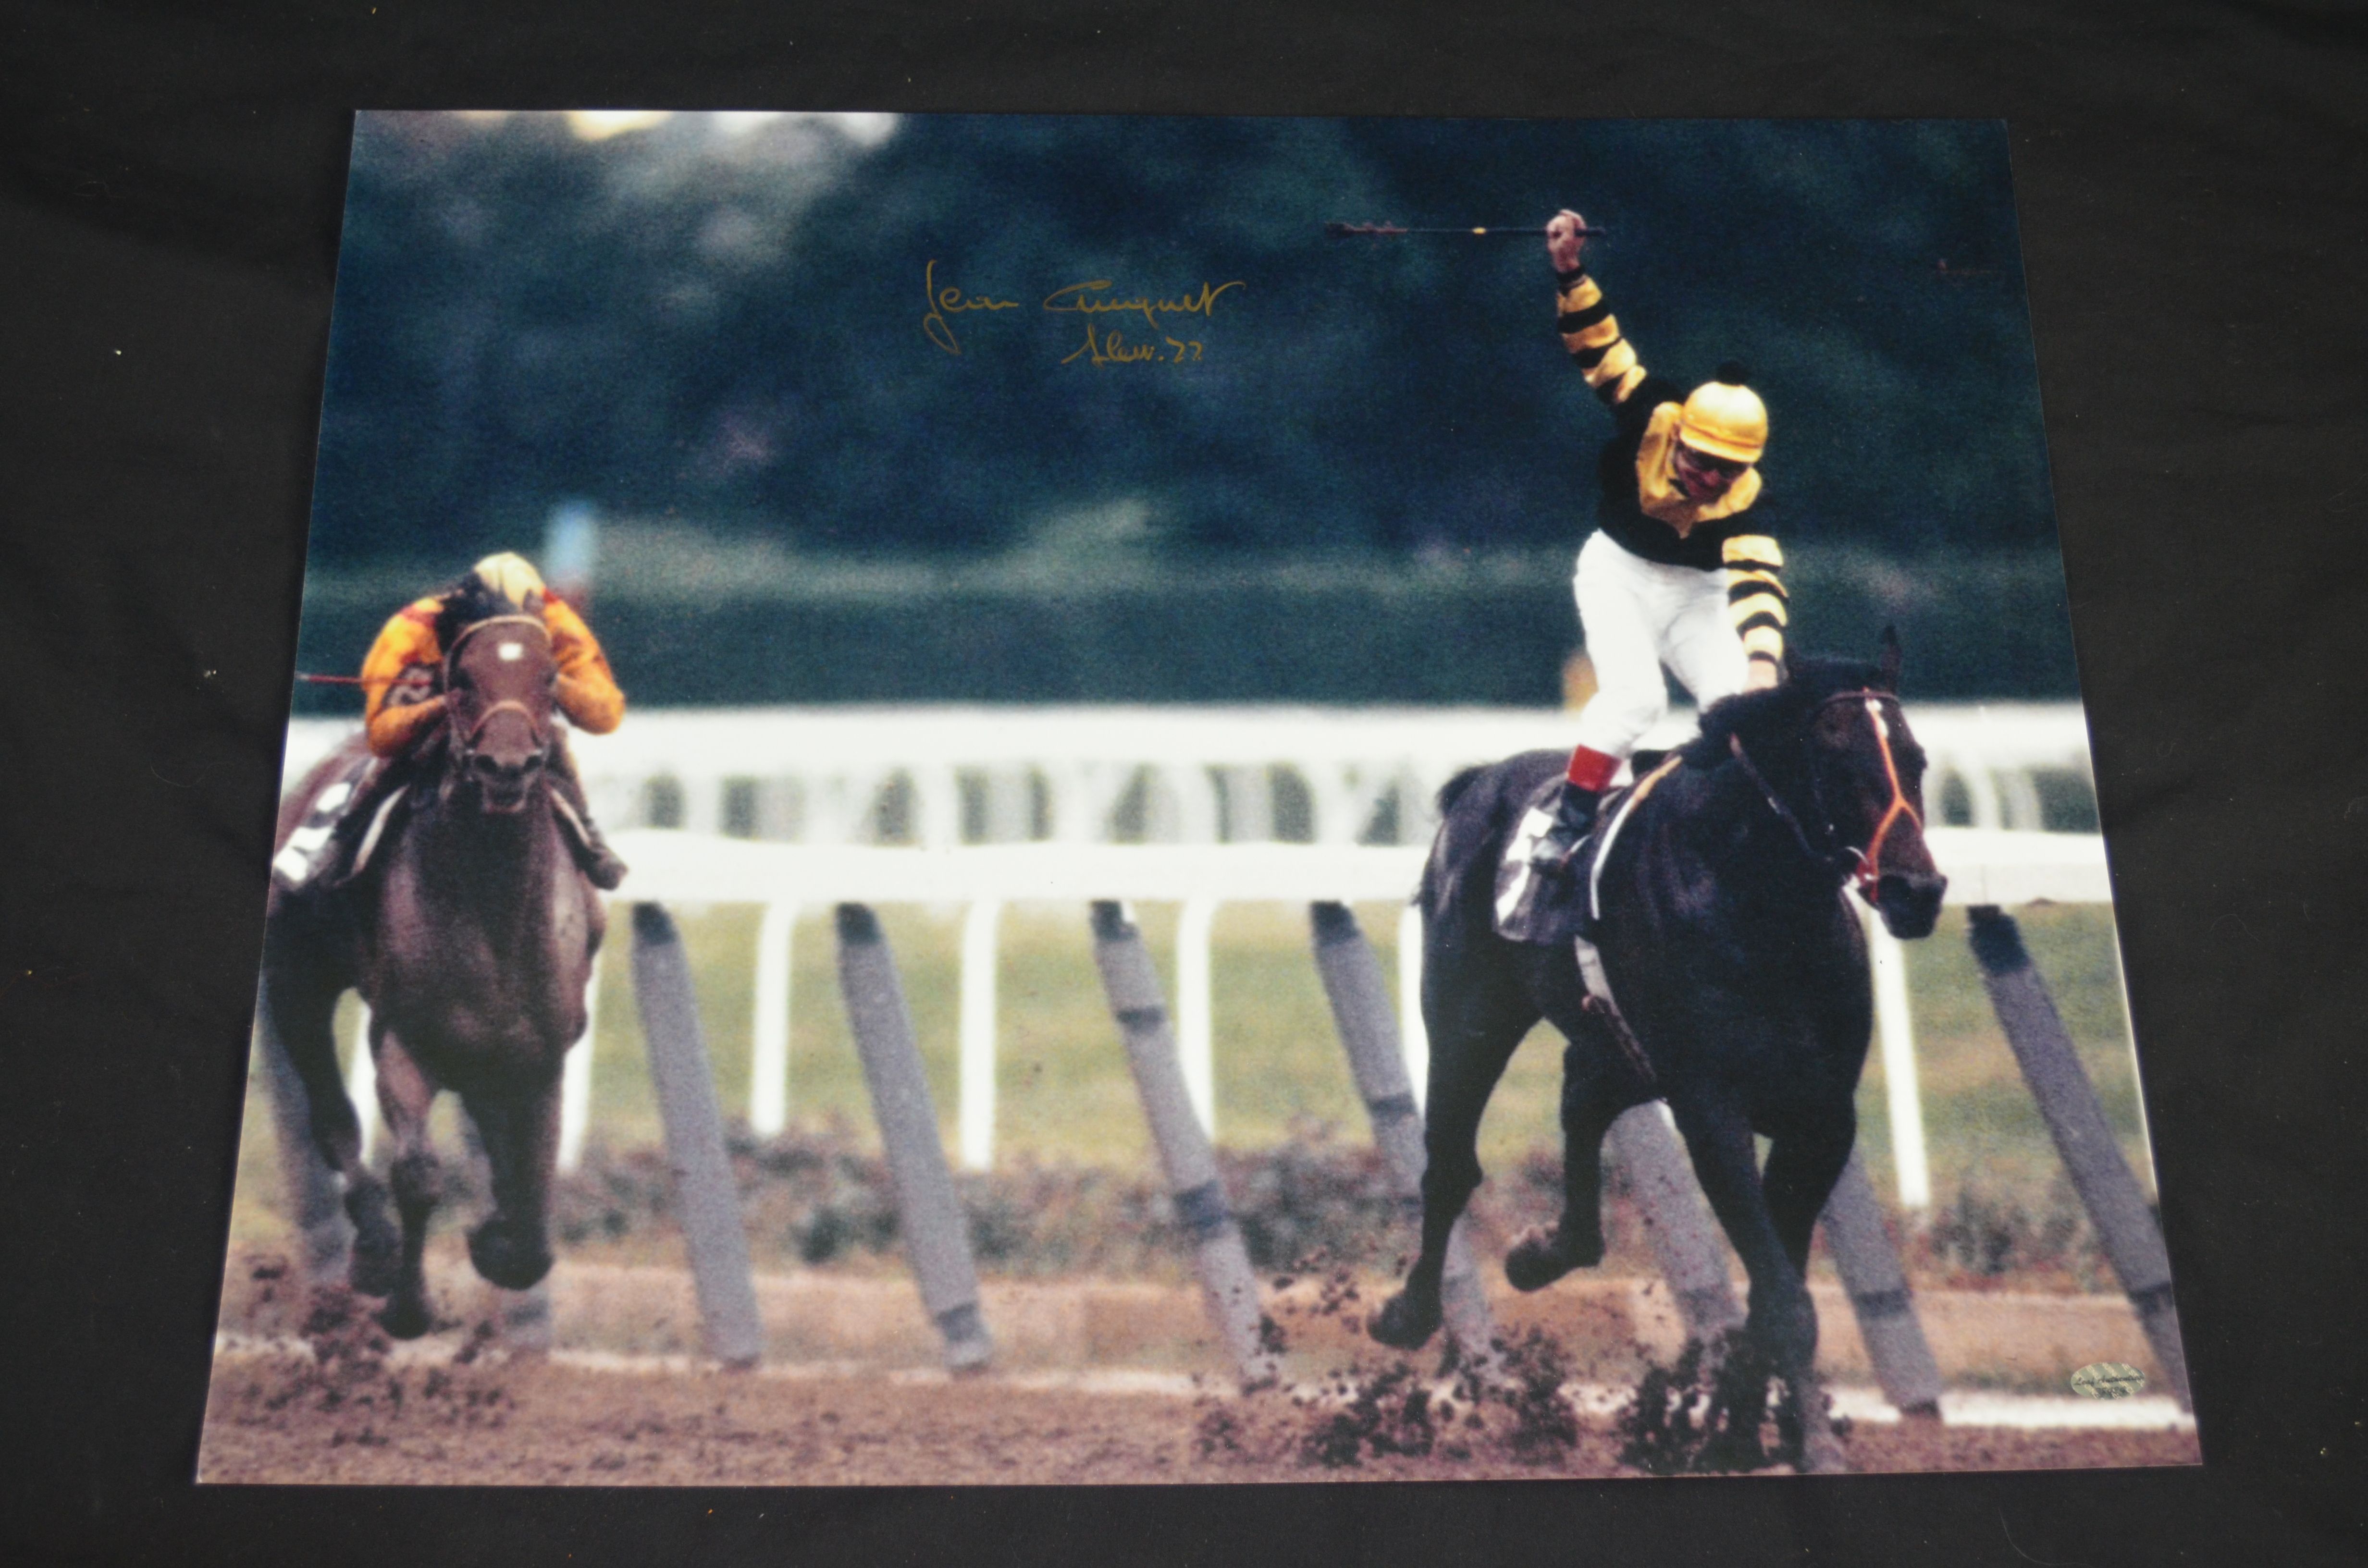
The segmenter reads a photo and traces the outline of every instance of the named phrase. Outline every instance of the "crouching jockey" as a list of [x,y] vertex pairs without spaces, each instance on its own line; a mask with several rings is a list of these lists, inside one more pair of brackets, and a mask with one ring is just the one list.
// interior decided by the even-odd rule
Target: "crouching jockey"
[[1592,826],[1600,796],[1637,742],[1666,712],[1665,664],[1702,709],[1738,691],[1775,685],[1781,674],[1787,611],[1780,551],[1767,532],[1769,512],[1758,467],[1769,436],[1766,408],[1732,363],[1690,393],[1644,368],[1581,261],[1583,220],[1565,210],[1546,227],[1548,252],[1557,279],[1557,328],[1575,365],[1613,415],[1616,432],[1600,450],[1599,526],[1577,557],[1573,590],[1599,688],[1577,718],[1577,744],[1553,805],[1552,821],[1531,850],[1531,865],[1549,877],[1564,871]]
[[[386,623],[364,660],[360,677],[366,698],[365,722],[370,750],[378,762],[344,809],[313,876],[330,887],[353,874],[354,853],[382,802],[407,780],[413,756],[445,718],[447,699],[440,687],[445,642],[458,603],[497,604],[540,618],[549,632],[556,670],[556,704],[573,725],[601,735],[618,728],[625,701],[598,644],[578,613],[548,591],[532,565],[516,553],[502,552],[482,560],[450,589],[407,605]],[[627,869],[604,842],[591,817],[563,729],[550,767],[550,781],[583,832],[567,835],[586,876],[603,891],[617,888]]]

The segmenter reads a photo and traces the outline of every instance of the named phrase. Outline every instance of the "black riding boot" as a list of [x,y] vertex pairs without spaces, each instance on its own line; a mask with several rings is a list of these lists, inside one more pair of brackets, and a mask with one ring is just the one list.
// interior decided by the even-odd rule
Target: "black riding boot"
[[629,868],[606,843],[591,815],[570,750],[563,744],[557,750],[552,781],[581,831],[580,837],[570,835],[579,866],[595,886],[603,891],[614,891],[621,882]]
[[1555,796],[1554,819],[1548,831],[1536,841],[1530,858],[1531,866],[1544,872],[1558,873],[1565,869],[1594,824],[1601,792],[1577,786],[1565,779]]
[[334,890],[350,882],[359,870],[357,861],[360,844],[383,801],[405,782],[409,772],[397,758],[376,763],[341,812],[311,876],[307,880],[324,890]]

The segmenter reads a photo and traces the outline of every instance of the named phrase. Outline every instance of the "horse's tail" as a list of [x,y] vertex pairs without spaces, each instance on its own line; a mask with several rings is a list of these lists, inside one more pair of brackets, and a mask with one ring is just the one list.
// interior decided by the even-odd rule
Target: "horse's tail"
[[1448,815],[1456,801],[1487,768],[1487,765],[1472,765],[1457,772],[1440,789],[1435,799],[1436,807],[1442,819]]
[[1445,874],[1441,862],[1446,838],[1444,824],[1455,803],[1486,770],[1486,765],[1472,765],[1457,772],[1436,792],[1435,804],[1443,827],[1434,842],[1432,853],[1426,858],[1420,881],[1411,902],[1427,910],[1439,910],[1439,879]]

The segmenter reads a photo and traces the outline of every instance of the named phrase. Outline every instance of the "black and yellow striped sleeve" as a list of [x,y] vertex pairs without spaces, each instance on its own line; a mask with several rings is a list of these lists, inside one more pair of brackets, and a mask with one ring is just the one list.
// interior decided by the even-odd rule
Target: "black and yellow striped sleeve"
[[1581,267],[1557,275],[1557,330],[1575,364],[1601,400],[1615,407],[1624,403],[1646,376],[1632,347],[1626,342],[1596,282]]
[[1774,540],[1763,535],[1739,535],[1724,540],[1722,555],[1729,578],[1728,595],[1731,619],[1748,656],[1781,665],[1783,657],[1789,598],[1780,578],[1784,559]]

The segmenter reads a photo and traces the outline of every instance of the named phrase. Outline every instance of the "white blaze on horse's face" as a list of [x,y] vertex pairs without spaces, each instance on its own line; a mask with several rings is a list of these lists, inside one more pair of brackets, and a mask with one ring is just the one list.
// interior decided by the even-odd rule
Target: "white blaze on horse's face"
[[525,656],[523,645],[516,642],[504,642],[497,646],[496,655],[499,660],[506,663],[514,663]]

